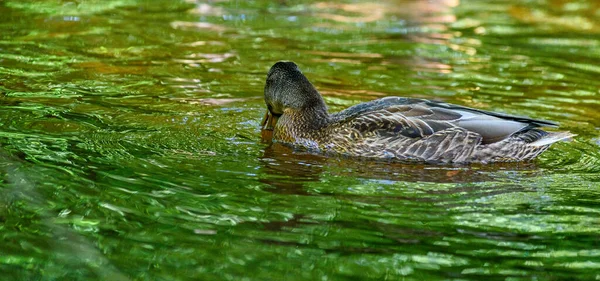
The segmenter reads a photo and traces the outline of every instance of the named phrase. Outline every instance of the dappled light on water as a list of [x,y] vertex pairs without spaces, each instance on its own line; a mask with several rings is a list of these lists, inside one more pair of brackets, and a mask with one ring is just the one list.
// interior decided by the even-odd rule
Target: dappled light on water
[[[416,0],[327,2],[323,1],[59,1],[0,1],[0,194],[1,277],[5,280],[350,280],[378,279],[441,280],[523,279],[592,280],[600,278],[598,239],[600,187],[600,73],[599,4],[592,0],[570,1],[552,0],[534,1]],[[556,144],[534,162],[486,165],[433,165],[371,161],[314,154],[260,141],[260,122],[265,110],[263,91],[267,71],[278,59],[295,61],[324,97],[332,113],[355,104],[387,96],[424,98],[558,122],[560,129],[578,134],[573,140]]]

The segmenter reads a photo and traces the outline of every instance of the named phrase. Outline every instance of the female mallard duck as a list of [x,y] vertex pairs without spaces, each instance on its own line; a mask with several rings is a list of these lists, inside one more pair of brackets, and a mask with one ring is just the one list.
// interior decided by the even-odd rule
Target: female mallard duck
[[543,126],[557,126],[551,122],[484,111],[456,105],[420,99],[396,97],[388,97],[354,106],[335,114],[328,114],[324,101],[319,93],[293,62],[277,62],[268,72],[264,94],[268,110],[262,123],[263,129],[263,138],[271,139],[270,132],[274,141],[321,152],[372,158],[450,163],[489,162],[501,162],[531,160],[547,149],[552,143],[572,137],[570,132],[546,132],[537,128]]

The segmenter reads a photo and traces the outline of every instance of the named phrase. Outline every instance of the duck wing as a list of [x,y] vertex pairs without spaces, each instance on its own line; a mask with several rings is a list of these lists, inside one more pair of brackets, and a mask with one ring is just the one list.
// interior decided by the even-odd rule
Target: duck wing
[[487,144],[501,141],[517,133],[543,126],[557,126],[556,123],[511,115],[480,110],[462,106],[428,100],[397,97],[384,98],[354,106],[334,115],[334,120],[340,123],[349,125],[359,133],[364,134],[375,133],[383,137],[398,135],[413,139],[421,139],[449,129],[457,129],[475,133],[481,136],[481,144]]

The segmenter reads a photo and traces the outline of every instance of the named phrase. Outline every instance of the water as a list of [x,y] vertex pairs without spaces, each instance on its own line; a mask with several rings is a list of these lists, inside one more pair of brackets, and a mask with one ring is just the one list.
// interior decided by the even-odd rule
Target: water
[[[77,1],[5,1],[0,3],[0,232],[0,272],[3,280],[503,280],[600,280],[600,110],[600,19],[600,4],[593,0],[479,1],[472,0],[400,1],[349,1],[337,4],[313,1]],[[533,163],[459,166],[410,165],[367,162],[311,155],[260,142],[259,123],[265,109],[262,93],[266,71],[277,60],[294,60],[325,97],[331,111],[376,98],[394,95],[435,99],[468,106],[560,122],[561,128],[579,134],[573,141],[556,144]]]

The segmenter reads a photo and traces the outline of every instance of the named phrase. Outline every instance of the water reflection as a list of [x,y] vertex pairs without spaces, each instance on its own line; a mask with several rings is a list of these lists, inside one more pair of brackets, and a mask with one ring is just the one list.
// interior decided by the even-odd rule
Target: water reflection
[[600,4],[596,1],[575,1],[551,0],[544,6],[534,7],[516,4],[511,7],[509,11],[511,16],[522,22],[529,24],[536,25],[540,28],[550,30],[556,27],[563,29],[569,29],[576,32],[587,32],[596,33],[600,32],[600,22],[598,19],[598,14],[600,10]]
[[[382,184],[393,184],[398,182],[466,184],[471,183],[500,182],[517,174],[521,177],[537,177],[541,172],[535,162],[513,163],[499,163],[491,165],[435,165],[415,163],[405,163],[377,161],[334,156],[325,156],[298,151],[278,143],[273,143],[265,149],[261,158],[261,171],[270,176],[259,180],[270,185],[275,189],[269,191],[277,193],[308,195],[306,183],[321,181],[323,173],[328,177],[357,179]],[[482,191],[480,186],[462,186],[449,191],[454,192]],[[515,189],[509,186],[494,187],[492,188],[509,192]],[[445,193],[449,190],[442,189],[427,191],[431,193]]]
[[408,21],[414,23],[421,23],[426,24],[437,23],[437,24],[454,22],[456,18],[451,12],[451,9],[459,5],[461,0],[436,0],[430,1],[408,0],[390,0],[377,3],[341,3],[319,2],[312,5],[313,9],[319,11],[316,16],[326,19],[344,23],[357,23],[362,24],[382,20],[391,15],[397,16],[399,21]]
[[[368,41],[353,40],[349,42],[344,42],[345,45],[356,45],[358,48],[371,45],[389,45],[386,53],[395,49],[394,44],[398,40],[428,44],[436,44],[445,45],[456,51],[463,52],[471,56],[476,54],[476,49],[457,44],[451,43],[456,33],[449,31],[449,25],[457,21],[452,9],[460,4],[459,0],[409,1],[386,1],[379,3],[343,3],[345,4],[320,2],[312,5],[312,9],[317,10],[316,16],[328,20],[336,22],[332,24],[327,21],[318,23],[317,26],[330,30],[338,29],[342,26],[350,31],[361,28],[371,23],[385,21],[384,30],[375,29],[382,34]],[[357,52],[356,47],[346,52],[308,51],[317,55],[321,58],[312,58],[313,62],[327,62],[333,64],[369,64],[369,70],[388,70],[389,66],[401,65],[414,71],[424,71],[442,73],[451,73],[452,67],[434,56],[426,53],[419,54],[419,49],[409,56],[387,55],[380,53]]]
[[[62,279],[93,280],[114,274],[130,279],[233,280],[304,279],[425,279],[598,279],[597,246],[600,157],[598,60],[598,0],[483,1],[429,0],[347,1],[341,4],[324,1],[111,1],[32,1],[0,0],[0,50],[0,150],[9,151],[0,155],[0,236],[9,242],[1,244],[0,272],[6,280]],[[534,163],[460,166],[438,166],[377,162],[308,154],[277,145],[266,147],[258,141],[257,127],[265,106],[261,96],[267,69],[278,59],[295,60],[321,91],[334,112],[363,101],[392,95],[440,99],[465,105],[562,122],[561,126],[580,135],[575,142],[558,144]]]
[[323,171],[323,166],[327,161],[327,157],[305,153],[294,153],[292,149],[278,144],[274,144],[266,147],[260,160],[262,165],[260,170],[270,176],[260,179],[261,182],[271,185],[273,189],[269,190],[270,192],[288,194],[309,195],[303,185],[308,182],[316,182],[320,180],[320,176]]
[[[326,11],[317,13],[316,15],[323,18],[345,23],[366,23],[384,19],[386,6],[378,3],[358,3],[346,4],[326,2],[320,2],[313,5],[313,8],[318,11]],[[352,13],[355,15],[344,15],[344,13]]]

